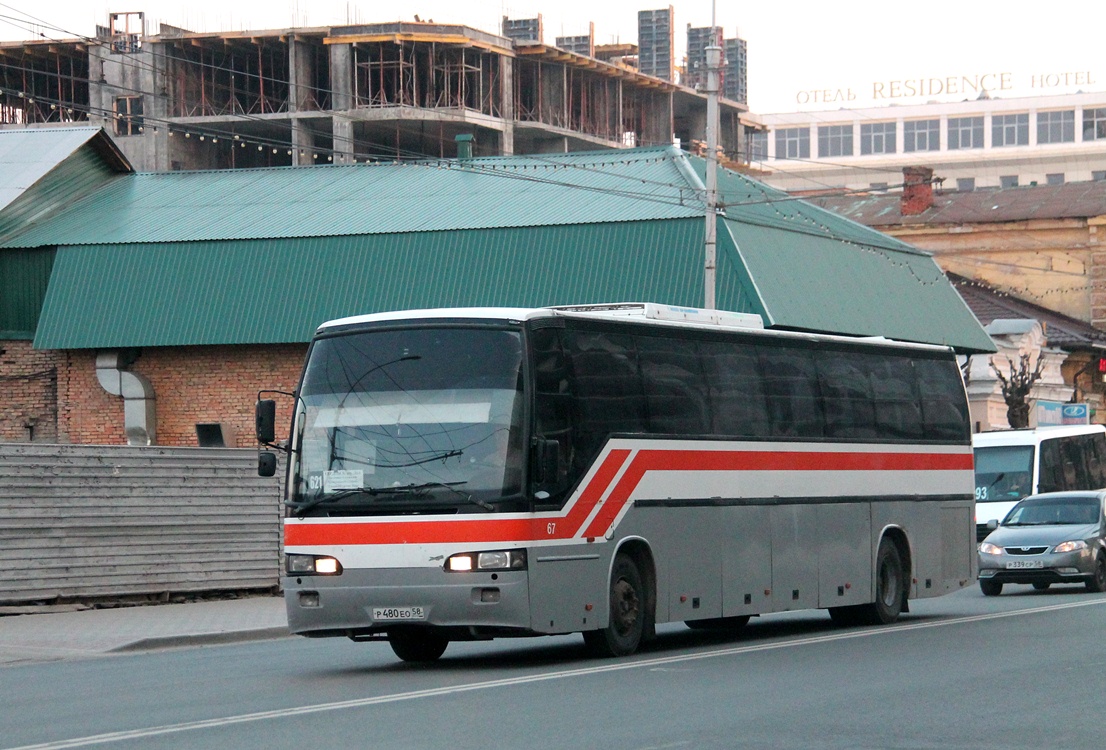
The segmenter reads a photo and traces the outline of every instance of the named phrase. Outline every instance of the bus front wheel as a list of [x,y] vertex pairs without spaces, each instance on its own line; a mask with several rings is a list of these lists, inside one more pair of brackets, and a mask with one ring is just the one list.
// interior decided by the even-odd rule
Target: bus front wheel
[[419,628],[397,628],[388,632],[388,641],[393,651],[402,661],[421,663],[432,662],[441,657],[448,645],[448,639],[433,632]]
[[633,558],[620,552],[616,557],[613,565],[609,589],[610,611],[608,626],[598,630],[585,631],[583,635],[586,647],[594,656],[605,657],[625,656],[635,652],[641,643],[645,630],[647,598],[641,573]]

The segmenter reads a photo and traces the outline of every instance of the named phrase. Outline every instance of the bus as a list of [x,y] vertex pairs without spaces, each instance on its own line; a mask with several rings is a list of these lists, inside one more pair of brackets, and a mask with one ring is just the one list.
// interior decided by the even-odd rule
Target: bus
[[1072,490],[1090,490],[1106,488],[1106,426],[1096,425],[1060,425],[981,432],[971,436],[975,458],[975,493],[977,516],[977,538],[981,542],[1022,498],[1036,493]]
[[[440,309],[374,314],[326,322],[313,338],[294,397],[287,459],[284,590],[290,631],[305,636],[387,640],[400,660],[436,661],[452,641],[579,632],[592,655],[632,655],[663,623],[682,622],[693,628],[741,628],[753,615],[823,607],[840,625],[892,623],[913,599],[941,595],[975,582],[977,568],[969,418],[965,390],[953,351],[940,346],[765,329],[759,316],[640,303],[524,309]],[[273,446],[275,401],[258,399],[258,440]],[[259,453],[259,472],[275,474],[276,452]]]

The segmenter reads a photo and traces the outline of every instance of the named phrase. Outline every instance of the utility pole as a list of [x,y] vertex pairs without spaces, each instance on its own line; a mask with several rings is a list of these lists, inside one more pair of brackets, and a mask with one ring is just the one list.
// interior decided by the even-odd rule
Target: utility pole
[[719,122],[719,73],[722,51],[719,38],[715,38],[715,8],[712,0],[711,41],[705,50],[707,74],[706,93],[707,97],[705,207],[705,286],[704,309],[712,309],[716,308],[716,244],[717,222],[717,159]]

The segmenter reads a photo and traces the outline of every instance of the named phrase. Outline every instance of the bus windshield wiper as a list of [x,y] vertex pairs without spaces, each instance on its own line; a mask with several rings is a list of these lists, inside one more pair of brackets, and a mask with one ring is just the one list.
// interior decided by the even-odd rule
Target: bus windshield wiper
[[465,481],[443,482],[430,482],[378,487],[352,488],[333,493],[320,495],[300,503],[289,502],[285,504],[292,508],[300,515],[321,504],[334,502],[352,496],[362,494],[373,496],[395,494],[418,494],[434,488],[444,488],[453,492],[468,502],[475,504],[489,511],[495,510],[492,505],[454,488],[467,483]]
[[444,488],[453,492],[468,502],[479,506],[489,511],[493,511],[494,507],[490,504],[454,488],[468,483],[464,481],[444,482],[432,482],[367,489],[368,494],[384,494],[394,492],[398,493],[407,492],[416,493],[435,488]]

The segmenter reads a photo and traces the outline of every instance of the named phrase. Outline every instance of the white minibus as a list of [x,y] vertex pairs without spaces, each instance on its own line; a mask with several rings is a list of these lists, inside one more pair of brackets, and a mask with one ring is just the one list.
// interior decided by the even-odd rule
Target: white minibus
[[980,541],[989,531],[987,523],[993,520],[1001,521],[1013,506],[1024,497],[1040,492],[1099,489],[1106,486],[1106,428],[1102,425],[1067,425],[982,432],[973,435],[972,441],[975,463],[975,488],[977,532]]

